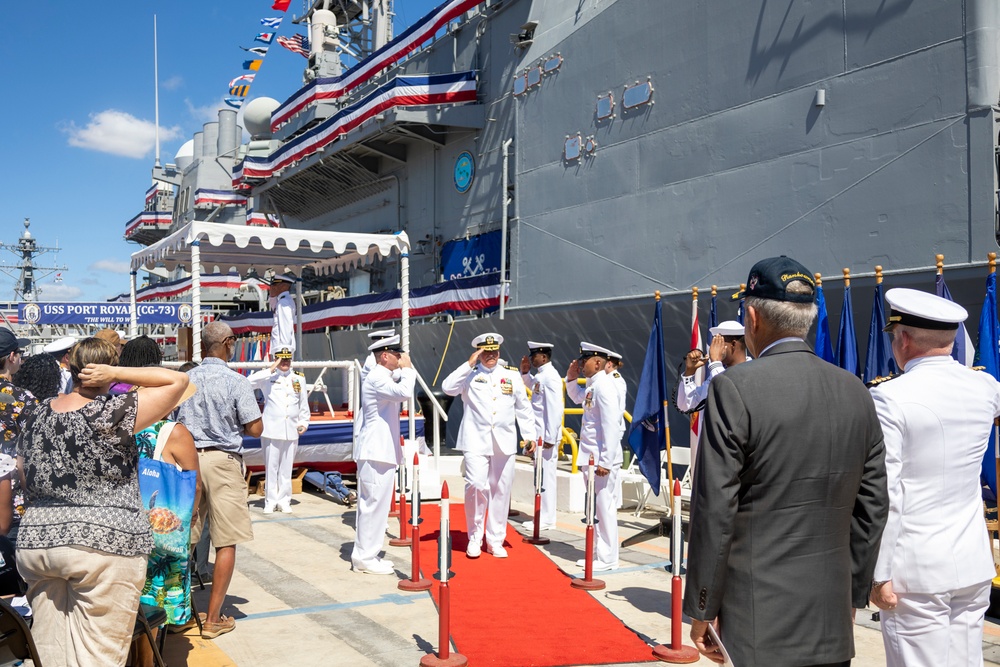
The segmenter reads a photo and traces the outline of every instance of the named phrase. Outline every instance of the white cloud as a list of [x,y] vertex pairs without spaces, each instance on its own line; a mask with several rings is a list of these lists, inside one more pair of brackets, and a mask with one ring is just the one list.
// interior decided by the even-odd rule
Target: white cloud
[[175,75],[168,78],[160,84],[163,89],[170,91],[176,90],[182,86],[184,82],[183,78],[179,75]]
[[50,284],[43,284],[39,286],[43,300],[48,301],[56,300],[69,301],[77,299],[83,294],[83,290],[78,287],[61,283],[54,283]]
[[117,274],[128,274],[130,271],[130,262],[110,259],[101,259],[91,264],[87,269],[94,271],[104,271]]
[[185,104],[191,116],[200,124],[216,121],[218,120],[218,110],[227,106],[221,97],[215,101],[205,105],[199,106],[195,105],[190,99],[185,99]]
[[[125,112],[110,109],[90,115],[90,122],[82,128],[71,122],[61,129],[69,135],[68,143],[73,146],[131,158],[143,158],[153,150],[155,143],[155,126],[153,122],[137,118]],[[160,141],[169,141],[181,137],[181,129],[177,127],[160,127]]]

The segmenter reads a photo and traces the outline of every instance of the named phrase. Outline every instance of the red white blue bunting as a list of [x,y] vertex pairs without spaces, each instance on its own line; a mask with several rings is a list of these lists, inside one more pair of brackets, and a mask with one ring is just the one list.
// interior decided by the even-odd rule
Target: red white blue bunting
[[215,206],[245,206],[247,202],[246,196],[231,191],[207,189],[200,188],[195,191],[194,207],[204,206],[206,207]]
[[315,80],[295,93],[272,114],[272,131],[276,130],[304,108],[319,101],[337,99],[372,79],[376,74],[395,63],[430,39],[440,28],[463,13],[477,7],[483,0],[448,0],[430,12],[395,38],[340,77],[327,77]]
[[169,212],[163,212],[147,211],[139,214],[126,223],[125,236],[129,236],[142,227],[149,226],[170,225],[172,221],[172,214]]
[[358,102],[343,109],[311,130],[288,142],[266,157],[247,157],[233,168],[233,187],[242,187],[244,179],[265,179],[296,162],[317,152],[368,120],[390,108],[463,103],[476,101],[476,76],[474,71],[434,75],[400,76],[376,90]]
[[[179,296],[191,290],[192,277],[188,277],[172,281],[157,283],[136,291],[136,302],[142,302],[157,299],[165,299]],[[239,274],[201,274],[201,289],[216,288],[234,290],[239,289],[244,283]],[[122,294],[110,301],[114,302],[129,302],[131,297],[127,294]],[[252,284],[258,284],[255,279]],[[247,283],[252,282],[248,279]]]

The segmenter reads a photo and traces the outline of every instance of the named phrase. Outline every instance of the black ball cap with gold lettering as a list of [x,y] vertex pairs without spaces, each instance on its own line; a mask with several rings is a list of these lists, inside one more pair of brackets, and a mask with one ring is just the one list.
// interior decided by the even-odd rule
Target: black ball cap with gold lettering
[[[815,281],[809,270],[797,261],[786,256],[780,256],[762,260],[756,263],[749,272],[744,296],[797,303],[812,303],[815,298]],[[787,287],[795,282],[806,283],[811,289],[808,293],[787,292]]]

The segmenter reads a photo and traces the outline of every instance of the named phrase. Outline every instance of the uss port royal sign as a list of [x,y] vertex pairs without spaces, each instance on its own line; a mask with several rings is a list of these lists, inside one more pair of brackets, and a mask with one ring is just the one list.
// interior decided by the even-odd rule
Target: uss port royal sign
[[[61,324],[115,326],[130,324],[130,304],[126,303],[29,302],[18,304],[18,322],[32,324]],[[170,303],[137,303],[136,307],[138,324],[168,324],[190,325],[193,318],[193,309],[191,303],[172,302]]]

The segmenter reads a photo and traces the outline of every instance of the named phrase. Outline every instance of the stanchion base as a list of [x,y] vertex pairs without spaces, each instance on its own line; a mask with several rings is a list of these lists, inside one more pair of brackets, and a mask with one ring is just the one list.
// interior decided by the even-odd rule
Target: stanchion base
[[606,585],[603,580],[595,579],[588,581],[584,579],[573,579],[570,583],[571,587],[588,591],[605,589]]
[[422,591],[429,590],[432,586],[432,580],[425,578],[420,578],[422,579],[414,580],[410,579],[400,580],[398,584],[398,589],[406,591]]
[[466,667],[468,664],[468,660],[464,655],[453,653],[447,658],[440,658],[435,654],[428,654],[422,657],[420,661],[421,667]]
[[389,540],[389,545],[396,547],[402,546],[407,547],[412,546],[412,540],[409,536],[405,538],[393,538]]
[[550,539],[545,537],[541,537],[535,538],[532,536],[522,537],[522,542],[537,545],[545,545],[550,543]]
[[688,664],[698,662],[700,655],[697,649],[693,647],[682,645],[678,649],[674,649],[667,645],[658,645],[652,648],[652,656],[661,661],[676,664]]

